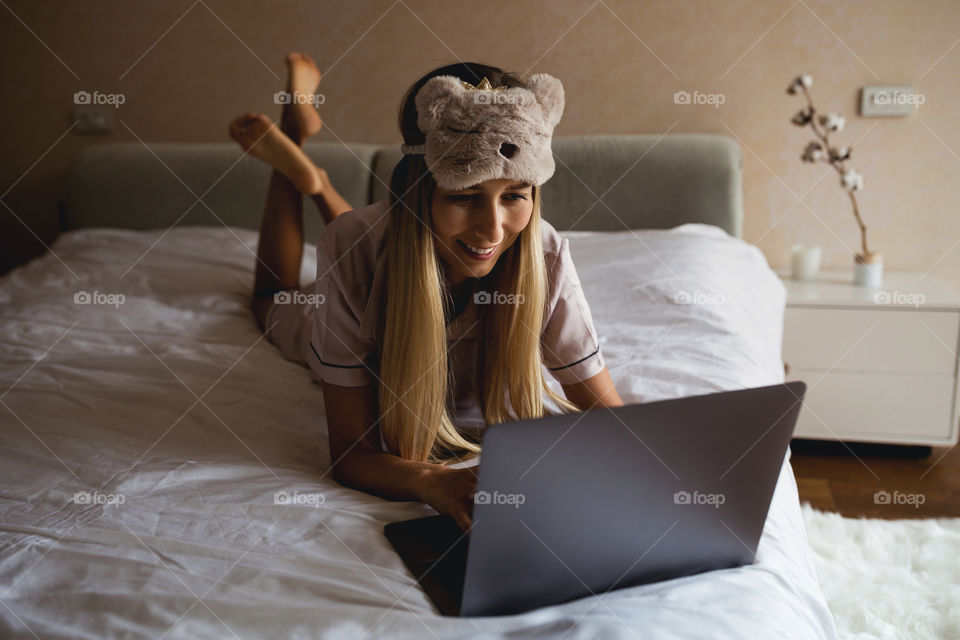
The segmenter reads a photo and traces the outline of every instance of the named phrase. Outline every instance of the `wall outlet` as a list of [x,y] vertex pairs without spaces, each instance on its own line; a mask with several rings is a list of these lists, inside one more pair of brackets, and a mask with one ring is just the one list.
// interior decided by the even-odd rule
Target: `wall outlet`
[[863,87],[861,91],[860,115],[866,117],[900,117],[909,116],[915,108],[925,101],[925,96],[921,94],[915,94],[912,86],[892,86],[871,86]]
[[109,109],[105,109],[96,107],[81,107],[73,107],[73,122],[76,124],[75,129],[78,133],[110,133],[112,130],[112,115]]

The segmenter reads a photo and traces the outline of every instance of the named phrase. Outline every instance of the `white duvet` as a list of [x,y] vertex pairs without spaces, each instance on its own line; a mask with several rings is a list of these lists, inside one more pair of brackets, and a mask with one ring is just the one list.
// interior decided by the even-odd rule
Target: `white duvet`
[[[305,370],[286,360],[261,337],[247,309],[256,234],[240,229],[189,227],[169,231],[82,230],[64,234],[49,253],[0,280],[0,637],[45,638],[391,638],[833,638],[836,630],[815,577],[789,461],[785,460],[754,565],[621,590],[511,617],[456,619],[440,617],[382,535],[384,523],[432,513],[424,504],[388,501],[340,486],[329,477],[322,395]],[[566,232],[615,384],[626,403],[776,383],[784,379],[779,353],[785,291],[758,250],[708,225],[685,225],[674,230],[612,233]],[[303,278],[311,278],[312,256],[308,250]]]

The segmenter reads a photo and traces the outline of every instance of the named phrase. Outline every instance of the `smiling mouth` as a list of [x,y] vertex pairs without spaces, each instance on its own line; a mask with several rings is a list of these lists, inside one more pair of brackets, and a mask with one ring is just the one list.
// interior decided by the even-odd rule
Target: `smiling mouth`
[[499,245],[494,245],[490,247],[479,247],[472,245],[466,243],[460,240],[457,240],[458,243],[471,253],[476,255],[483,256],[489,255],[493,253]]

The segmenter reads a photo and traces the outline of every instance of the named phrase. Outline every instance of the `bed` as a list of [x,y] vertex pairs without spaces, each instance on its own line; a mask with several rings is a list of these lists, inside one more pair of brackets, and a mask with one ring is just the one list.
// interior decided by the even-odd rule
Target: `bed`
[[[388,501],[340,486],[330,477],[322,394],[306,372],[262,339],[247,309],[257,232],[267,176],[264,169],[225,145],[104,144],[86,148],[71,165],[63,209],[64,231],[49,253],[0,278],[0,421],[0,636],[15,638],[381,638],[835,638],[835,627],[814,574],[788,451],[753,565],[630,588],[514,616],[471,619],[442,618],[382,535],[384,523],[433,513],[420,503]],[[624,402],[638,402],[783,382],[780,348],[785,291],[758,249],[741,241],[740,151],[726,137],[700,135],[636,136],[555,137],[558,171],[545,190],[544,215],[568,239],[612,376]],[[317,144],[307,149],[355,204],[380,199],[397,151],[391,147]],[[323,231],[317,215],[307,214],[310,240]],[[307,250],[302,279],[310,280],[314,257]]]

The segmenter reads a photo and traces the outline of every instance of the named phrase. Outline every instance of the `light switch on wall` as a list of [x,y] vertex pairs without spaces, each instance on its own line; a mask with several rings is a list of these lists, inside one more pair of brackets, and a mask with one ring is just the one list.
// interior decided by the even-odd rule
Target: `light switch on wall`
[[866,117],[901,117],[910,115],[914,109],[925,101],[925,96],[921,94],[915,94],[912,86],[873,86],[863,87],[861,91],[860,115]]

